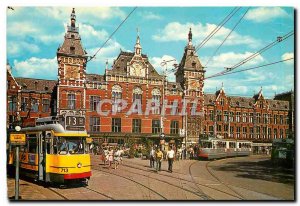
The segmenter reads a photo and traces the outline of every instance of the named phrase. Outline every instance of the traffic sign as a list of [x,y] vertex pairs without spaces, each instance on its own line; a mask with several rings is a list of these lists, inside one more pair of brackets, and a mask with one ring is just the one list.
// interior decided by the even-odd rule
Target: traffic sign
[[10,135],[10,141],[11,145],[25,145],[26,143],[26,135],[24,134],[17,133],[13,133],[11,134]]

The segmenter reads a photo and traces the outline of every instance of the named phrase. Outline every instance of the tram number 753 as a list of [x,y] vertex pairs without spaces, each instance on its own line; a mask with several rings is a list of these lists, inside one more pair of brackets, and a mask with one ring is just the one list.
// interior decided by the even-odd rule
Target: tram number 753
[[61,168],[61,172],[63,173],[67,173],[68,172],[68,168]]

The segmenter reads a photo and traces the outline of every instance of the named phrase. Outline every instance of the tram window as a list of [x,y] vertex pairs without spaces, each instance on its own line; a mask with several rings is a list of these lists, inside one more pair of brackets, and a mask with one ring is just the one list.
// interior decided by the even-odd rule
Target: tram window
[[85,140],[84,138],[74,138],[70,137],[66,138],[59,137],[58,139],[57,137],[56,144],[57,150],[57,154],[63,155],[68,154],[84,154]]
[[28,141],[28,153],[36,153],[37,143],[37,139],[35,138],[29,138]]

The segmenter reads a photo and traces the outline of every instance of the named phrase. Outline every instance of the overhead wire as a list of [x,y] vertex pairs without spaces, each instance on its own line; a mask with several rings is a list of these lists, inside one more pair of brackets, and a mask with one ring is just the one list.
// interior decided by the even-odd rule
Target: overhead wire
[[94,57],[95,58],[98,53],[106,44],[118,30],[125,22],[130,16],[137,8],[138,7],[134,7],[132,10],[126,17],[118,26],[114,31],[108,38],[100,47],[95,53],[93,56],[92,55],[88,61],[87,59],[87,62],[91,61]]
[[274,41],[269,44],[258,51],[252,54],[243,60],[231,67],[228,67],[223,71],[210,76],[208,77],[212,77],[221,75],[231,71],[243,65],[254,58],[271,48],[281,42],[285,40],[294,34],[294,31],[293,31],[288,32],[288,33],[281,37],[277,37],[277,40]]
[[229,72],[224,74],[221,74],[217,76],[210,76],[203,79],[208,79],[216,77],[228,75],[232,74],[246,71],[255,69],[263,67],[272,65],[280,63],[294,59],[295,58],[289,58],[287,59],[286,59],[270,63],[266,64],[253,67],[240,70],[236,71]]
[[208,63],[212,60],[213,56],[217,55],[216,54],[223,45],[228,38],[239,24],[245,16],[249,10],[250,9],[249,6],[243,15],[234,26],[222,42],[217,48],[214,52],[209,58],[204,67],[207,67]]

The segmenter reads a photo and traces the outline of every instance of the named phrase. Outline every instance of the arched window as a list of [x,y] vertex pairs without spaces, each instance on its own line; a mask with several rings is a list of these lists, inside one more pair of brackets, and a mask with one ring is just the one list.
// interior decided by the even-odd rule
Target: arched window
[[121,104],[122,94],[122,87],[119,85],[114,85],[112,88],[112,102],[113,100],[112,105],[113,103],[112,108],[114,112],[118,111],[119,113],[121,110],[121,106],[120,102]]
[[143,92],[141,88],[139,87],[135,87],[133,90],[133,102],[136,100],[140,100],[138,101],[142,102],[142,94]]
[[[155,114],[160,114],[160,103],[161,93],[159,89],[158,88],[154,88],[156,89],[153,89],[151,93],[152,95],[152,103],[154,104],[152,108],[152,113]],[[155,105],[159,105],[159,107],[155,107]]]

